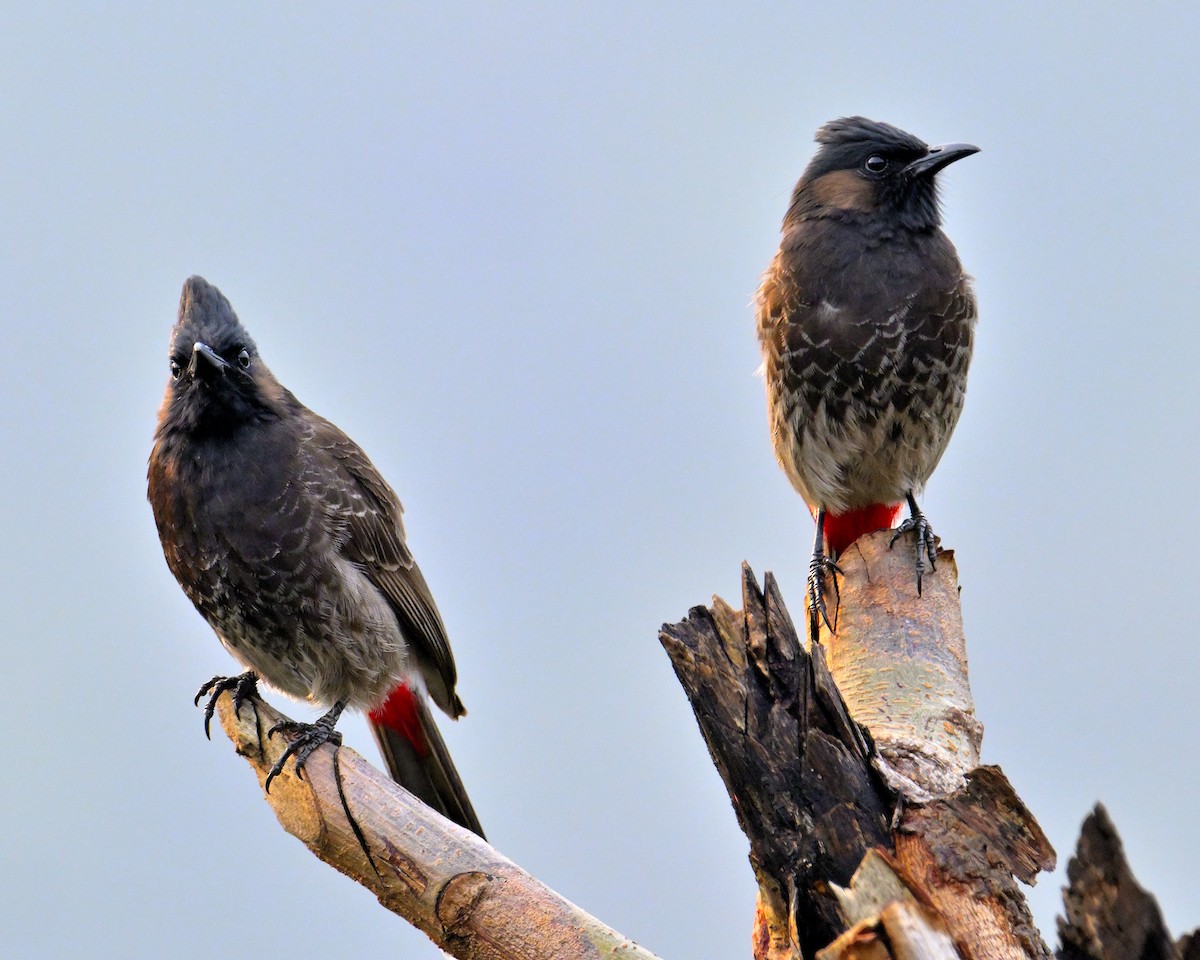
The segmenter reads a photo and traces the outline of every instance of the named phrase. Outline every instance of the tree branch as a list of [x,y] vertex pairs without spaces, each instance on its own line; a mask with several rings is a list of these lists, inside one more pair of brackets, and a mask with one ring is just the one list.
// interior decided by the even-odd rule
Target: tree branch
[[[324,746],[310,757],[300,780],[289,762],[266,796],[281,824],[321,859],[372,891],[383,905],[423,930],[440,949],[463,960],[529,960],[533,958],[654,960],[653,955],[585,913],[506,859],[480,838],[440,816],[375,769],[351,749]],[[220,722],[239,754],[247,759],[261,783],[287,743],[282,737],[265,738],[265,732],[285,717],[257,698],[235,718],[230,695],[223,695],[218,704]]]
[[[770,573],[761,587],[744,565],[742,611],[717,598],[660,634],[747,837],[759,891],[752,943],[756,960],[1050,960],[1016,882],[1031,883],[1054,864],[1053,849],[998,767],[978,765],[982,727],[973,715],[953,553],[942,551],[918,598],[908,550],[887,548],[886,532],[862,538],[842,556],[837,633],[822,629],[818,644],[803,644]],[[444,951],[465,960],[656,958],[547,888],[476,836],[438,815],[348,749],[325,746],[310,757],[302,780],[288,763],[267,797],[281,824],[322,859],[374,892],[384,906],[413,923]],[[1111,822],[1100,806],[1088,820],[1070,869],[1059,959],[1106,960],[1131,956],[1200,960],[1200,934],[1171,941],[1154,900],[1134,882]],[[287,743],[264,733],[284,717],[256,698],[235,718],[230,695],[218,702],[221,724],[262,782]]]

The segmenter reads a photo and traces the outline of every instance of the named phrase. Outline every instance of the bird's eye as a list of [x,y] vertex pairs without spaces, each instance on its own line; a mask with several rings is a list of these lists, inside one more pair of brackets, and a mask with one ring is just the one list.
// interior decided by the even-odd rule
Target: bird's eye
[[173,357],[170,361],[170,369],[173,380],[178,380],[181,376],[183,372],[183,366],[175,359]]
[[246,369],[249,367],[251,358],[248,350],[242,348],[237,357],[238,364],[242,369]]
[[886,171],[889,165],[888,161],[883,157],[876,155],[872,155],[864,162],[864,167],[869,173],[877,175]]

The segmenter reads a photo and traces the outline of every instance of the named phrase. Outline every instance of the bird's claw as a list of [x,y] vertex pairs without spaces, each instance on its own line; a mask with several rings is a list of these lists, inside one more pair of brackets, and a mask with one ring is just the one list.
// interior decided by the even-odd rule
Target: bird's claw
[[303,780],[303,770],[309,756],[318,748],[328,742],[340,747],[342,741],[342,734],[334,729],[336,714],[332,719],[327,715],[312,723],[285,720],[272,726],[267,733],[268,740],[277,733],[298,735],[290,743],[269,771],[264,784],[265,790],[269,793],[272,782],[282,771],[288,759],[294,757],[296,774]]
[[830,633],[835,632],[829,617],[825,597],[824,581],[826,572],[831,573],[835,599],[834,622],[837,618],[837,613],[840,607],[840,590],[837,577],[843,573],[839,566],[822,552],[815,552],[809,565],[808,588],[810,623],[810,636],[814,641],[818,638],[819,624],[822,620]]
[[236,717],[240,718],[241,707],[258,695],[257,686],[257,676],[252,670],[233,677],[215,676],[200,687],[194,698],[194,705],[198,706],[202,698],[208,697],[204,710],[204,729],[207,738],[211,740],[210,725],[216,709],[217,702],[221,694],[227,691],[233,691],[233,703]]
[[889,550],[903,533],[914,532],[914,549],[915,568],[918,596],[922,595],[922,583],[926,556],[931,570],[936,570],[936,539],[933,529],[923,513],[914,509],[913,514],[896,528],[889,542]]

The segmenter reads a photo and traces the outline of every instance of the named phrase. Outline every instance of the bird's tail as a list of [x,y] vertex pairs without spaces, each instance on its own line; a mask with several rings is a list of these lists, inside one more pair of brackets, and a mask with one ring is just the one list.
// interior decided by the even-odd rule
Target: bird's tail
[[889,528],[894,524],[903,504],[894,504],[876,504],[850,510],[840,514],[827,512],[824,521],[824,534],[827,547],[831,555],[836,556],[840,554],[862,535]]
[[484,833],[453,762],[429,711],[426,698],[405,684],[397,686],[382,705],[368,713],[369,724],[392,778],[432,808],[483,838]]

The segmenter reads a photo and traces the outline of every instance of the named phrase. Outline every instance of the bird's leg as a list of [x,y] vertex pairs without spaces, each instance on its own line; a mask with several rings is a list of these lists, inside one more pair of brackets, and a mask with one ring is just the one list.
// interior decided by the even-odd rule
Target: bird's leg
[[215,676],[200,687],[194,699],[194,705],[198,706],[202,698],[208,697],[204,710],[204,727],[207,738],[211,740],[210,724],[215,712],[217,702],[221,694],[227,691],[233,691],[233,701],[236,717],[240,718],[240,711],[243,705],[258,695],[257,685],[258,677],[253,671],[249,671],[233,677]]
[[302,777],[302,772],[308,758],[317,748],[326,743],[332,743],[340,747],[342,740],[342,734],[334,729],[337,722],[346,705],[346,700],[340,700],[329,711],[313,723],[286,720],[274,725],[267,733],[268,739],[276,733],[297,734],[296,738],[288,746],[270,770],[265,782],[265,788],[268,793],[273,779],[281,773],[287,760],[294,755],[296,774]]
[[931,569],[936,569],[936,539],[932,528],[925,516],[919,508],[911,491],[905,495],[910,509],[910,516],[895,531],[889,543],[889,550],[904,532],[913,531],[915,542],[915,565],[918,596],[922,594],[922,581],[924,570],[924,562],[926,555]]
[[830,621],[824,597],[824,578],[827,571],[832,573],[835,596],[835,621],[840,603],[840,592],[836,577],[843,572],[833,560],[826,556],[824,549],[824,526],[826,511],[822,506],[816,513],[816,533],[811,561],[809,566],[808,587],[810,636],[814,642],[818,639],[820,621],[823,620],[830,633],[835,631]]

